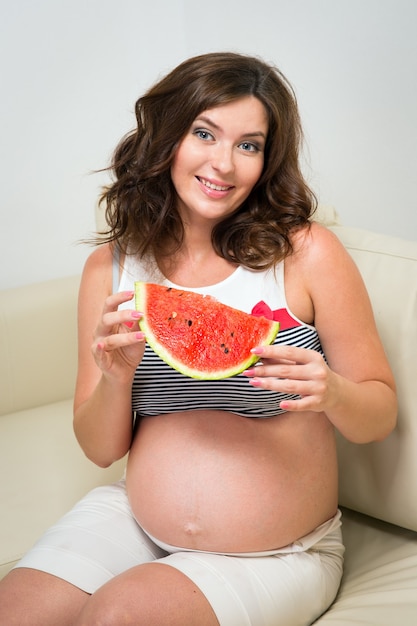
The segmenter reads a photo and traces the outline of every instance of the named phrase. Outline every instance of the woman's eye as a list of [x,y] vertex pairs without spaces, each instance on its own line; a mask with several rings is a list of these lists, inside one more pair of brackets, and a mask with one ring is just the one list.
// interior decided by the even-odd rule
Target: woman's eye
[[259,152],[260,148],[255,144],[248,142],[243,142],[238,146],[245,151],[254,152]]
[[196,129],[194,132],[195,135],[199,138],[203,140],[213,140],[213,136],[209,131],[202,129]]

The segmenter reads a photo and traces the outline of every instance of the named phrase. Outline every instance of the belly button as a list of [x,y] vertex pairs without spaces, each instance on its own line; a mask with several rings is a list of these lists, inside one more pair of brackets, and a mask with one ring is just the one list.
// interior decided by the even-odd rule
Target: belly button
[[191,536],[196,536],[200,535],[202,531],[201,527],[197,524],[193,522],[188,522],[184,524],[184,531],[186,535]]

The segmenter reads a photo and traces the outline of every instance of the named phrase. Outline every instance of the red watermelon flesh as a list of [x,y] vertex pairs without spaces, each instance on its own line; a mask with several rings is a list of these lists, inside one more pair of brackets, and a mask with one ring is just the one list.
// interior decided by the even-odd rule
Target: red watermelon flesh
[[271,344],[279,331],[279,323],[265,318],[248,314],[223,304],[212,297],[189,291],[146,282],[135,282],[135,307],[144,314],[139,323],[148,343],[159,356],[173,368],[190,377],[208,380],[222,379],[238,374],[257,361],[259,357],[249,352],[254,346]]

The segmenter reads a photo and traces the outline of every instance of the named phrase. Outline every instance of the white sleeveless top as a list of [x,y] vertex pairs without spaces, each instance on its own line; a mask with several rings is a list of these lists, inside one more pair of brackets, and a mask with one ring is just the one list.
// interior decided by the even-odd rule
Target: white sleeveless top
[[[155,416],[165,413],[205,409],[229,411],[247,418],[269,418],[284,412],[278,405],[281,401],[298,397],[256,388],[249,384],[249,379],[242,374],[218,381],[206,381],[189,378],[178,372],[165,363],[147,344],[144,356],[136,371],[132,391],[132,409],[137,416]],[[133,290],[135,281],[152,282],[213,296],[220,302],[248,313],[260,314],[280,322],[280,330],[274,344],[286,344],[315,350],[324,355],[316,329],[300,320],[288,310],[284,286],[284,262],[280,263],[273,270],[255,271],[240,266],[225,280],[207,287],[191,288],[177,285],[166,279],[154,265],[132,256],[126,256],[119,284],[115,291]],[[115,277],[120,272],[116,259],[115,264]],[[132,302],[121,305],[131,309]]]

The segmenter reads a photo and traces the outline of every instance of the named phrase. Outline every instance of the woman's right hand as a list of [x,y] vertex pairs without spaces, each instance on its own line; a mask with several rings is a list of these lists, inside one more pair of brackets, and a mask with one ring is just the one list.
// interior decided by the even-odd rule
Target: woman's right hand
[[134,373],[143,356],[145,348],[145,338],[139,327],[138,322],[143,315],[134,309],[117,309],[120,305],[133,299],[134,291],[125,291],[110,295],[105,300],[100,320],[94,332],[93,342],[91,350],[97,365],[105,377],[116,379],[120,382],[125,382],[133,380]]

